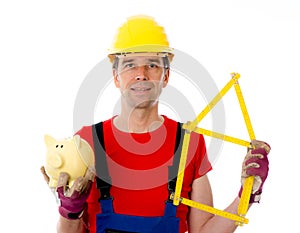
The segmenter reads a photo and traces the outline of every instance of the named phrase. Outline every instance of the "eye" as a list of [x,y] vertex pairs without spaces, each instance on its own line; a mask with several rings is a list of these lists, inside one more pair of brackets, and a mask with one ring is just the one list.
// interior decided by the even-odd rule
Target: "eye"
[[56,145],[56,148],[60,147],[58,146],[60,145]]
[[62,148],[63,148],[63,145],[59,146]]
[[134,67],[134,64],[132,63],[128,63],[126,64],[125,64],[124,68],[130,68]]
[[151,68],[158,68],[158,65],[154,63],[152,63],[148,65],[150,69]]

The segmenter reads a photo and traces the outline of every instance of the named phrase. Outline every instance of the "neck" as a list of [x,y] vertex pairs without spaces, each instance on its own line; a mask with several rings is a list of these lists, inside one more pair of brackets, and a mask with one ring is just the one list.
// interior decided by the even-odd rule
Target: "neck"
[[114,118],[114,126],[118,128],[119,130],[127,132],[139,133],[143,133],[152,131],[158,128],[163,124],[164,118],[158,114],[158,110],[157,106],[153,106],[152,108],[148,108],[142,109],[136,108],[129,110],[131,111],[126,111],[126,109],[122,108],[121,114]]

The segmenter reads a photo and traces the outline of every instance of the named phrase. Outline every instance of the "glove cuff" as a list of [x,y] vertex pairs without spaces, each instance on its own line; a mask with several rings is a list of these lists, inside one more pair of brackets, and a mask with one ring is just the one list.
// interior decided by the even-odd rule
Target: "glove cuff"
[[249,202],[249,204],[255,203],[259,203],[261,198],[261,193],[257,194],[251,194]]
[[81,211],[75,213],[70,211],[65,208],[61,206],[59,208],[59,212],[62,217],[72,220],[80,219],[83,215],[86,207],[86,203],[85,202],[84,207]]

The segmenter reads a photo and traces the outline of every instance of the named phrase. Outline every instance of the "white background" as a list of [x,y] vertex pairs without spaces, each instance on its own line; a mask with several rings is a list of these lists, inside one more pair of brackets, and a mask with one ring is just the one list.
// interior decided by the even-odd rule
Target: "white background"
[[[299,163],[298,153],[299,114],[297,110],[299,97],[298,79],[300,78],[299,64],[300,48],[299,41],[300,9],[299,2],[295,0],[254,0],[250,1],[236,0],[224,1],[220,0],[202,1],[158,1],[124,0],[106,1],[11,1],[0,2],[0,53],[1,147],[1,224],[2,232],[54,232],[58,214],[55,200],[44,182],[39,170],[44,161],[45,151],[43,137],[46,132],[57,138],[73,135],[73,109],[77,91],[89,71],[104,58],[117,27],[129,16],[136,14],[150,14],[166,29],[172,47],[185,52],[197,59],[208,71],[214,79],[219,88],[223,87],[230,78],[230,72],[239,72],[242,76],[240,82],[257,138],[267,141],[273,146],[270,157],[270,173],[265,185],[261,203],[252,207],[247,216],[250,220],[249,224],[239,228],[236,232],[294,232],[298,225],[299,191],[297,191]],[[246,149],[238,146],[225,143],[221,154],[210,175],[216,208],[225,208],[233,199],[239,189],[241,162]],[[234,136],[236,132],[243,132],[244,128],[239,109],[233,99],[224,100],[226,112],[226,133]],[[205,105],[194,107],[200,111]],[[243,138],[247,139],[246,130]]]

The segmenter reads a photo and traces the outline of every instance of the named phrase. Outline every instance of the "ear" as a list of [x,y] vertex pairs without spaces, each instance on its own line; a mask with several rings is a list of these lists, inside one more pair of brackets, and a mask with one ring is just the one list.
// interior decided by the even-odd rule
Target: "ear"
[[170,69],[167,69],[165,72],[163,80],[163,87],[166,87],[168,83],[170,74]]
[[81,144],[81,139],[79,135],[75,135],[73,138],[74,141],[78,148],[80,148]]
[[113,74],[115,86],[118,88],[120,88],[120,82],[119,77],[116,70],[114,68],[113,70]]
[[47,146],[50,146],[54,144],[54,142],[55,144],[57,140],[55,139],[51,136],[46,134],[45,136],[44,134],[44,141]]

